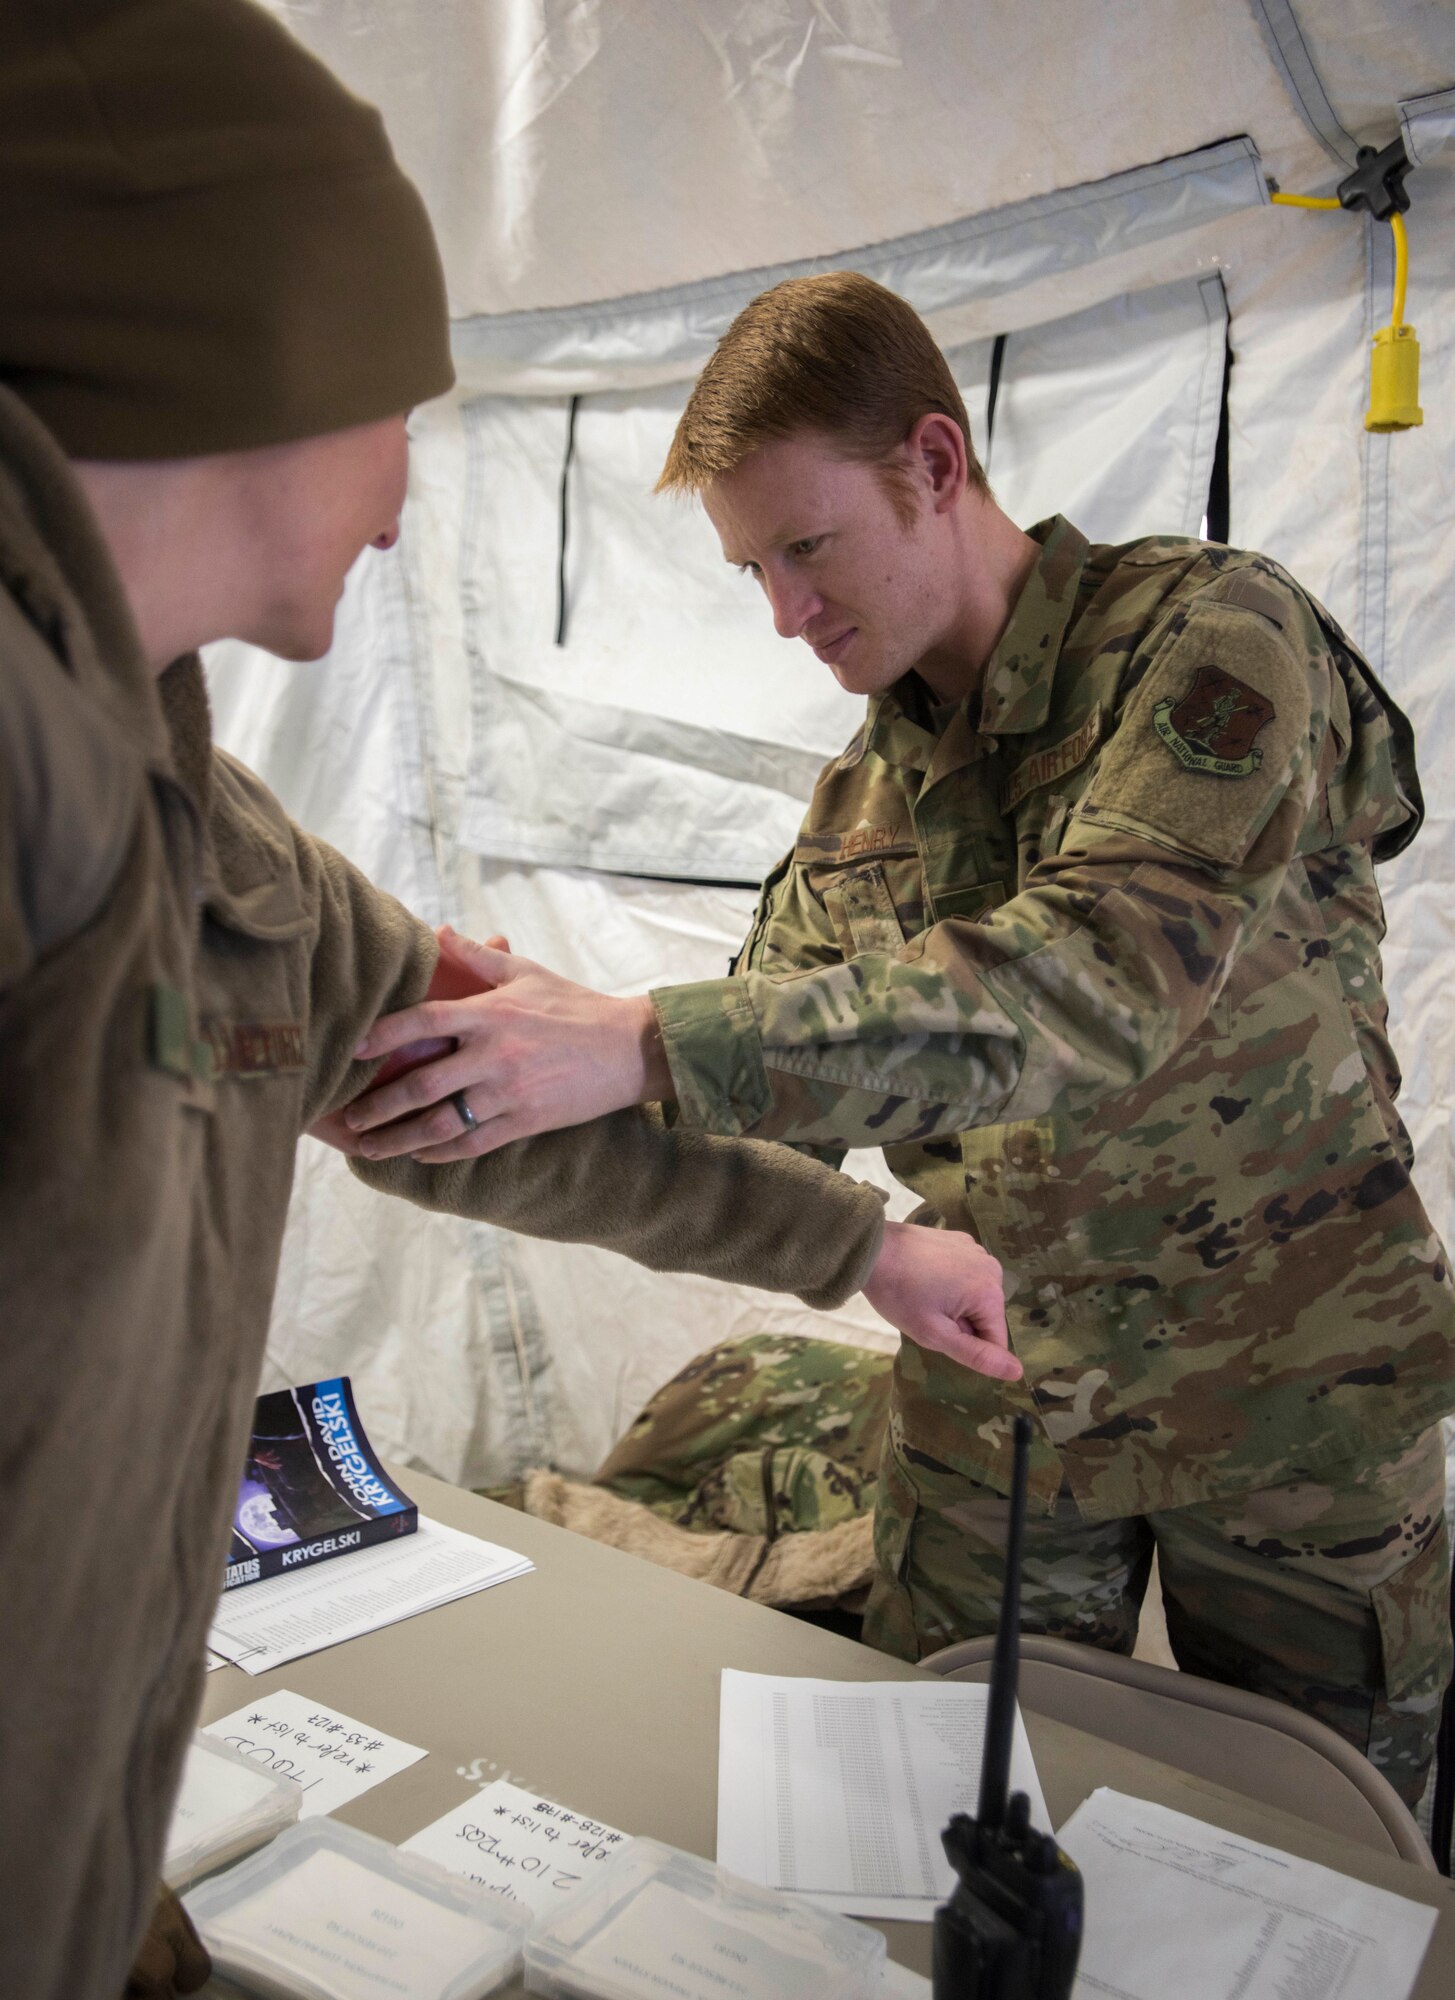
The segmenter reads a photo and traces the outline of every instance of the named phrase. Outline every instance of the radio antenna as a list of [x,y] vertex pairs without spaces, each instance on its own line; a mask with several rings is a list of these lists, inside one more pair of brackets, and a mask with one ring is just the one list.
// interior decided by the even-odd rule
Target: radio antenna
[[1079,1950],[1083,1910],[1083,1883],[1075,1866],[1050,1834],[1032,1829],[1026,1793],[1007,1794],[1019,1668],[1020,1575],[1031,1422],[1023,1413],[1014,1419],[1012,1492],[1009,1506],[1004,1578],[986,1717],[977,1818],[955,1813],[941,1838],[957,1879],[948,1900],[934,1916],[932,2000],[1070,2000]]
[[1022,1413],[1014,1418],[1012,1490],[1009,1511],[1004,1576],[990,1687],[976,1822],[988,1831],[1004,1824],[1007,1803],[1010,1761],[1018,1690],[1021,1560],[1031,1420]]

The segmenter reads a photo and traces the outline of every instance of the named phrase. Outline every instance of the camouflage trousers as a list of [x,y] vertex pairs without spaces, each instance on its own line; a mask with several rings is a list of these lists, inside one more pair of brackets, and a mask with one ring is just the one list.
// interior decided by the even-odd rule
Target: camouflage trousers
[[[1438,1427],[1329,1483],[1301,1482],[1140,1518],[1085,1524],[1064,1488],[1053,1514],[1026,1522],[1022,1584],[1022,1629],[1130,1653],[1155,1548],[1172,1651],[1183,1670],[1275,1698],[1316,1716],[1369,1757],[1411,1807],[1424,1791],[1451,1663],[1444,1454]],[[910,1448],[887,1440],[876,1513],[876,1574],[865,1623],[864,1639],[882,1650],[910,1659],[994,1630],[1002,1579],[1006,1498]]]

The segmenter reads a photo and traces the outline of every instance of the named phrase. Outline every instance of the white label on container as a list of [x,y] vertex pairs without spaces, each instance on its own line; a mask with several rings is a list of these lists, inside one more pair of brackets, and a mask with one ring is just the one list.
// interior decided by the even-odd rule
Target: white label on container
[[479,1959],[488,1942],[479,1922],[345,1856],[318,1851],[282,1877],[203,1924],[204,1939],[224,1970],[255,1977],[260,1971],[285,1981],[296,1976],[342,2000],[435,2000]]
[[644,1996],[668,1995],[674,2000],[769,2000],[769,1996],[812,1996],[828,1974],[804,1956],[777,1948],[745,1926],[718,1918],[708,1906],[663,1882],[651,1882],[619,1915],[573,1954],[573,1971],[602,1974]]

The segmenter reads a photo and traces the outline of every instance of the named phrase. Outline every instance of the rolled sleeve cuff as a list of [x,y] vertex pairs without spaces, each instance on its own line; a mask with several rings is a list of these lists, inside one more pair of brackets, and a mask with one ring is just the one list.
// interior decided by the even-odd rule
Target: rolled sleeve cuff
[[749,1134],[771,1107],[773,1099],[754,1010],[740,981],[724,979],[658,989],[650,994],[660,1026],[664,1049],[673,1080],[680,1120],[687,1127],[718,1136],[737,1137]]

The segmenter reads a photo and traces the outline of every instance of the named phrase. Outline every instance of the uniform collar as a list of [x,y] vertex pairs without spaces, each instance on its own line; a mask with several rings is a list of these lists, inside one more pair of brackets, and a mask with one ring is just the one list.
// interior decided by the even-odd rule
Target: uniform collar
[[1046,721],[1059,653],[1074,609],[1089,542],[1065,517],[1055,516],[1026,531],[1042,552],[1015,603],[1006,628],[988,662],[978,702],[979,721],[970,718],[978,699],[935,707],[929,689],[912,674],[869,701],[862,744],[899,769],[919,771],[932,783],[984,754],[986,737],[1030,733]]
[[1039,544],[1042,552],[1013,607],[1009,622],[987,664],[981,694],[979,732],[984,735],[1026,734],[1041,727],[1046,721],[1060,651],[1077,601],[1078,587],[1089,544],[1074,526],[1058,515],[1028,530],[1031,539]]
[[889,689],[870,697],[862,740],[863,749],[871,750],[895,768],[923,772],[927,770],[940,734],[945,711],[936,708],[930,691],[912,671]]
[[167,769],[170,761],[169,738],[150,665],[144,659],[125,591],[84,492],[58,443],[17,395],[0,382],[0,580],[75,681],[107,717],[118,738],[129,745],[151,766]]
[[213,749],[210,706],[200,655],[194,652],[173,662],[158,679],[157,687],[169,735],[175,772],[205,819],[210,806]]

